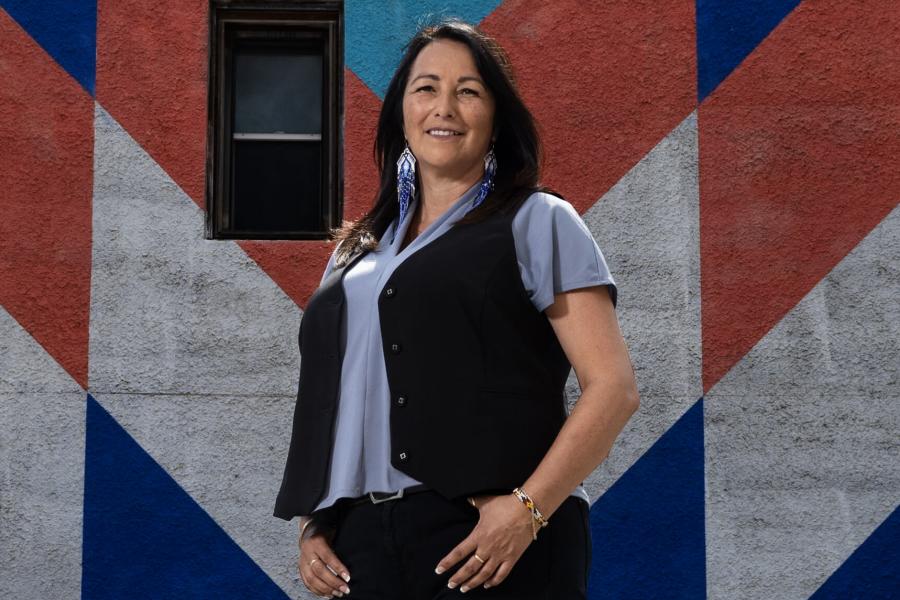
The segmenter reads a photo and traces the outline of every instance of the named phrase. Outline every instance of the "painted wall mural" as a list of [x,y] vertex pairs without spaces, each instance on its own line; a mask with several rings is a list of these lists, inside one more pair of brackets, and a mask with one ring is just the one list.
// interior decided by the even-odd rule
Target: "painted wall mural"
[[[618,316],[633,359],[643,403],[606,460],[587,480],[594,546],[589,593],[592,598],[900,598],[900,459],[900,8],[894,0],[613,1],[539,0],[347,0],[345,7],[345,219],[360,217],[376,191],[371,155],[375,118],[402,45],[423,15],[455,15],[479,24],[508,49],[547,146],[545,181],[572,202],[592,230],[619,285]],[[0,462],[0,596],[7,598],[309,598],[295,570],[297,526],[271,516],[288,444],[297,384],[297,327],[331,250],[321,241],[208,240],[204,234],[209,4],[201,0],[0,0]],[[570,402],[579,393],[571,377]]]

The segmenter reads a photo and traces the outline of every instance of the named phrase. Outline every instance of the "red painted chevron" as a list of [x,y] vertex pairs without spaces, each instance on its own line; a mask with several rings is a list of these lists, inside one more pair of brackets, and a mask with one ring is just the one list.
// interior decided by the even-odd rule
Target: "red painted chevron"
[[3,152],[0,156],[0,180],[2,217],[0,221],[0,303],[82,387],[87,387],[88,339],[91,263],[91,212],[93,145],[93,99],[4,11],[0,9],[0,128]]
[[704,392],[711,387],[900,201],[900,100],[900,45],[883,42],[898,37],[900,14],[891,0],[863,3],[821,0],[802,3],[699,108],[701,271]]
[[363,216],[371,206],[379,187],[379,175],[374,162],[373,147],[381,104],[381,100],[350,69],[345,69],[345,128],[344,132],[345,148],[344,154],[345,162],[345,218],[352,220]]
[[695,6],[693,0],[610,2],[507,0],[480,23],[484,30],[498,39],[511,56],[523,94],[541,127],[546,155],[543,181],[565,195],[583,213],[696,107]]
[[96,97],[101,104],[169,175],[200,207],[204,207],[207,115],[208,12],[206,2],[144,2],[133,0],[98,0]]
[[328,241],[310,240],[297,241],[291,240],[237,240],[237,243],[282,290],[300,307],[304,307],[308,299],[317,288],[333,246]]

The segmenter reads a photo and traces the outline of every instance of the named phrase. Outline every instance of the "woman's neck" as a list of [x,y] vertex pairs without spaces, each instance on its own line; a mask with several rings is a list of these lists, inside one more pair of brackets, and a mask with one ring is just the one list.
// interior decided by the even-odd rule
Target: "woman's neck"
[[420,169],[420,180],[422,188],[419,192],[419,221],[422,225],[422,229],[439,217],[470,188],[483,177],[483,165],[478,164],[461,177],[444,177],[425,168]]
[[411,219],[399,250],[403,250],[423,231],[435,220],[442,215],[469,189],[483,176],[483,172],[478,172],[463,179],[436,179],[432,177],[426,171],[420,173],[423,188],[418,195],[420,202],[417,203],[415,211],[410,215]]

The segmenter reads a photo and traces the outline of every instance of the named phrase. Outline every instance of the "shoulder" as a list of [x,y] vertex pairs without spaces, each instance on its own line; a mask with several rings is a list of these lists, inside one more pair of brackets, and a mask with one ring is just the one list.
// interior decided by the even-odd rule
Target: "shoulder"
[[513,220],[512,226],[515,248],[523,283],[537,309],[542,311],[553,302],[555,294],[590,285],[609,284],[614,286],[614,281],[601,251],[590,229],[572,204],[559,196],[544,192],[534,192],[523,202]]
[[528,196],[522,203],[517,212],[514,218],[514,222],[521,222],[536,217],[544,217],[560,213],[578,216],[578,213],[572,204],[563,198],[552,193],[541,191],[535,191]]
[[534,237],[542,238],[573,233],[582,236],[591,236],[590,230],[574,206],[568,201],[552,193],[537,191],[529,195],[522,203],[512,220],[512,230],[518,244],[525,245]]
[[341,245],[342,241],[338,241],[332,250],[328,259],[322,275],[320,281],[319,285],[321,286],[327,278],[330,273],[335,269],[336,265],[336,261],[337,255]]

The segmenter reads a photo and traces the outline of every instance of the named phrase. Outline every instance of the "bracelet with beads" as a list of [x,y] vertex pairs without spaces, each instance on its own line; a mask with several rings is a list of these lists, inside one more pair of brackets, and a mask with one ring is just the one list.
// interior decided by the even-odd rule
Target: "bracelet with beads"
[[517,487],[512,491],[516,496],[530,511],[532,515],[533,539],[537,540],[537,532],[539,528],[545,527],[549,524],[536,506],[532,498],[521,487]]

